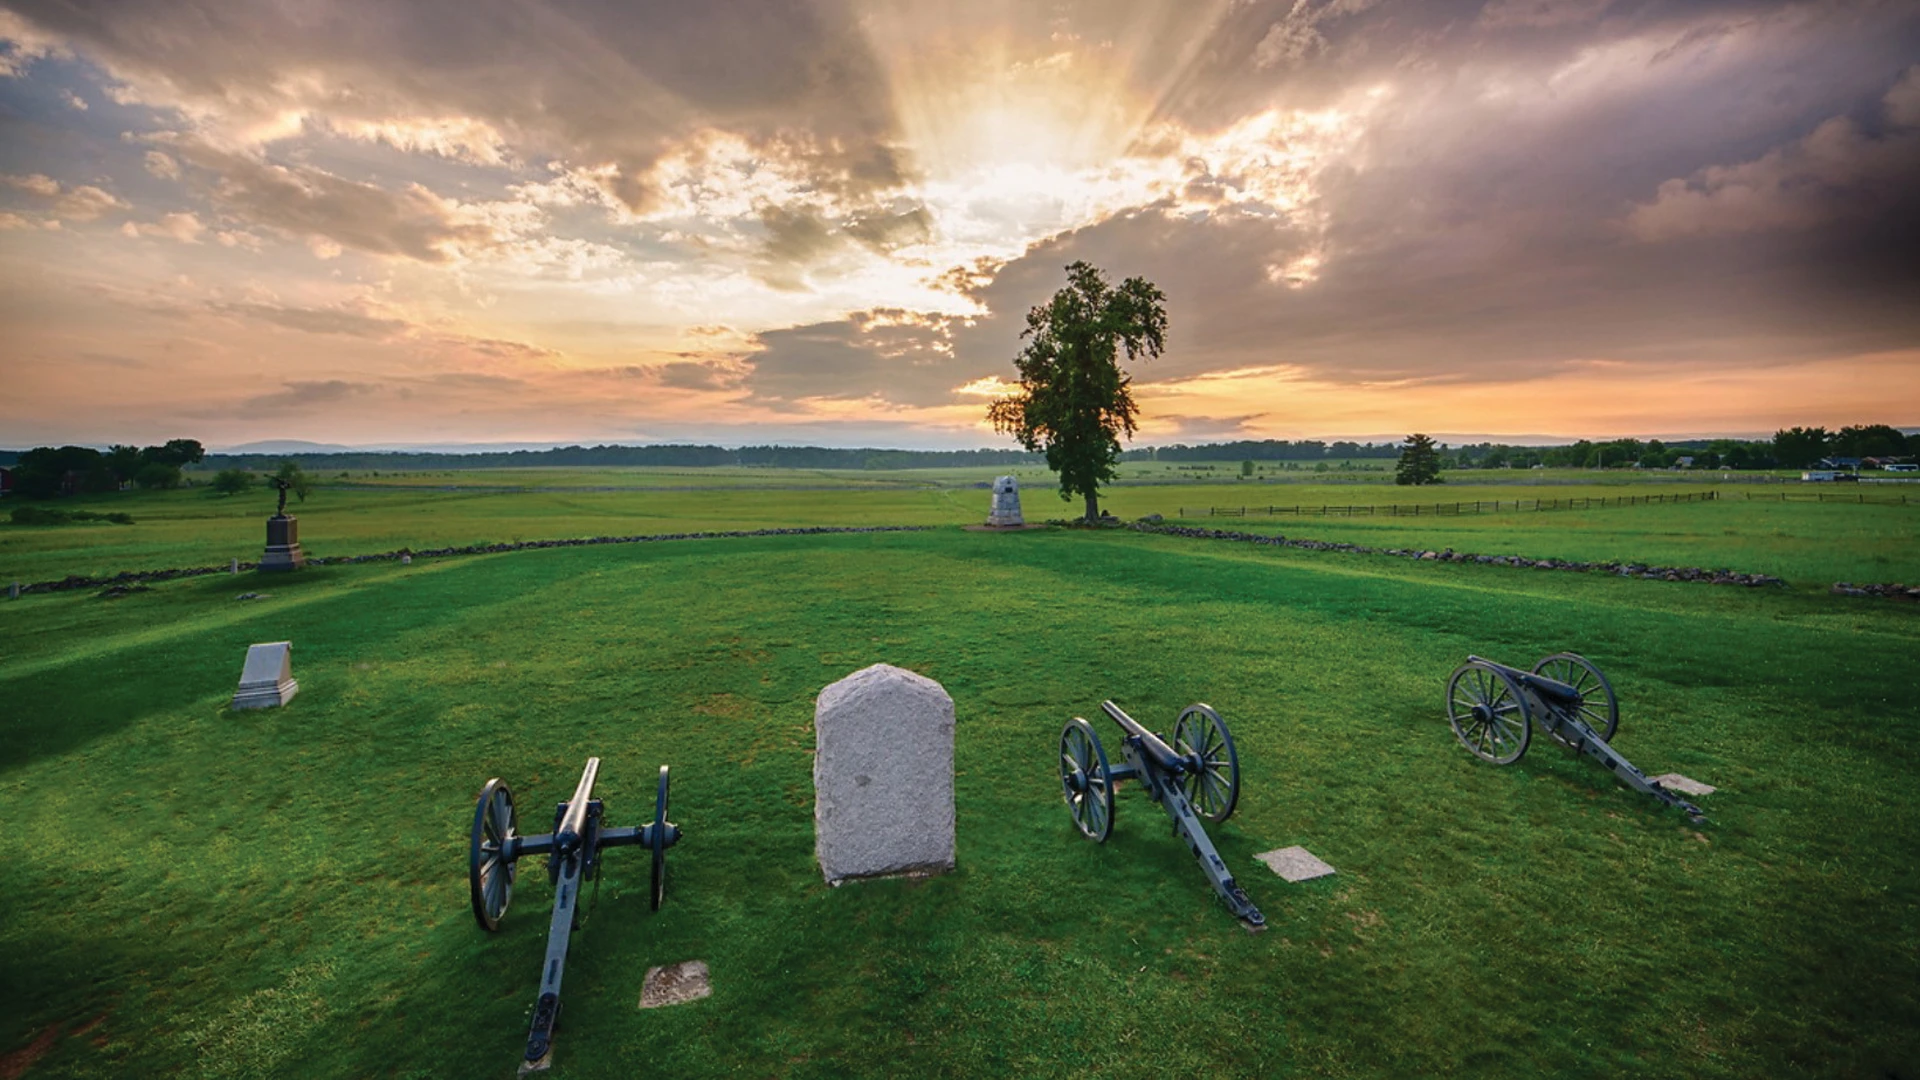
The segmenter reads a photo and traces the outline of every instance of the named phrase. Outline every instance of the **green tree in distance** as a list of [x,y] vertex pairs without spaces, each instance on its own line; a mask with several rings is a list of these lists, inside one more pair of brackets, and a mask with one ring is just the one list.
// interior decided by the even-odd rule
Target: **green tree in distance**
[[1019,393],[993,401],[987,414],[997,431],[1014,435],[1027,451],[1044,451],[1049,467],[1058,473],[1063,502],[1078,494],[1084,498],[1086,521],[1098,521],[1098,486],[1113,479],[1120,452],[1119,437],[1134,434],[1137,410],[1129,392],[1131,378],[1120,369],[1117,355],[1123,347],[1129,362],[1143,354],[1150,358],[1162,355],[1167,322],[1161,290],[1140,277],[1128,278],[1116,290],[1093,265],[1079,260],[1067,267],[1068,284],[1045,305],[1031,309],[1022,337],[1030,340],[1014,362],[1020,376]]
[[215,492],[225,495],[233,495],[242,493],[252,487],[255,481],[255,475],[247,470],[236,468],[227,468],[217,473],[212,483],[212,488]]
[[1399,485],[1422,485],[1442,482],[1440,474],[1440,458],[1434,440],[1427,435],[1415,433],[1408,436],[1395,471],[1395,483]]
[[187,465],[199,463],[205,456],[205,449],[198,440],[188,439],[173,439],[157,447],[148,447],[141,451],[142,455],[146,460],[183,467]]
[[1832,437],[1823,427],[1797,427],[1776,431],[1773,441],[1774,456],[1783,468],[1804,468],[1814,464],[1827,454]]
[[135,485],[148,490],[170,490],[179,486],[183,478],[182,471],[179,465],[158,461],[150,461],[140,467],[133,478]]
[[1909,448],[1912,440],[1897,429],[1883,424],[1844,427],[1833,436],[1832,450],[1840,456],[1857,458],[1902,456],[1911,452]]
[[105,457],[106,465],[117,481],[124,483],[133,482],[149,459],[144,456],[140,448],[130,445],[112,445]]
[[287,482],[292,493],[297,497],[298,501],[303,502],[312,489],[312,481],[295,460],[282,460],[274,475],[276,479]]

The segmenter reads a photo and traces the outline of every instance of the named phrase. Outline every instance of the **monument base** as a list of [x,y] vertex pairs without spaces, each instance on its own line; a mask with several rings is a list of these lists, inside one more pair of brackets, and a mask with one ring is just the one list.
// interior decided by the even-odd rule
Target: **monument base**
[[230,706],[234,710],[277,707],[286,704],[298,692],[298,684],[292,676],[290,662],[291,643],[279,642],[254,644],[249,647],[240,682]]
[[299,688],[297,680],[287,680],[260,684],[242,685],[236,693],[230,705],[233,710],[276,707],[284,705],[294,697]]
[[267,544],[258,568],[264,572],[289,571],[303,567],[307,559],[297,540],[297,518],[282,514],[277,514],[267,520]]
[[270,545],[265,548],[258,569],[263,572],[289,571],[304,567],[307,559],[299,544],[289,545]]

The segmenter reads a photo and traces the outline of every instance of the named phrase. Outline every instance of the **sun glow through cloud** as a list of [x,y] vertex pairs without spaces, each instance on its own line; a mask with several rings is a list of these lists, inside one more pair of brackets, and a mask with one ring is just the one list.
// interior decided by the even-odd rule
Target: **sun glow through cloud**
[[[269,5],[205,15],[137,2],[89,23],[33,0],[0,0],[0,104],[21,136],[0,152],[0,277],[10,298],[0,428],[22,439],[122,436],[128,424],[192,428],[213,437],[583,439],[805,422],[938,444],[993,442],[981,405],[1010,390],[1023,316],[1075,257],[1167,289],[1172,327],[1168,355],[1133,371],[1150,438],[1217,430],[1288,437],[1424,427],[1530,431],[1555,394],[1575,393],[1619,432],[1886,420],[1886,408],[1920,414],[1911,365],[1920,329],[1890,298],[1912,280],[1897,250],[1920,213],[1920,69],[1887,45],[1916,22],[1886,11],[1845,23],[1810,7],[1740,19],[1714,12],[1589,15],[1494,3],[1469,20],[1366,0],[953,4],[897,0],[740,13],[691,5],[638,16],[524,4],[507,28],[475,27],[461,46],[401,8],[304,21]],[[1825,73],[1782,106],[1775,73],[1792,63]],[[1892,379],[1864,393],[1851,370]]]

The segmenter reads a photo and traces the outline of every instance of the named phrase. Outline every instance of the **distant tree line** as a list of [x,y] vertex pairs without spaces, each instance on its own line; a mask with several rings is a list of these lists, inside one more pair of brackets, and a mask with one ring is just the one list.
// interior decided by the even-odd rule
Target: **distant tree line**
[[1515,446],[1493,443],[1467,445],[1451,450],[1442,446],[1442,460],[1449,468],[1526,468],[1536,465],[1565,468],[1599,468],[1614,467],[1669,468],[1684,464],[1682,458],[1690,458],[1692,468],[1741,470],[1809,467],[1825,459],[1911,459],[1920,455],[1920,433],[1909,435],[1884,424],[1844,427],[1833,433],[1821,427],[1779,429],[1771,440],[1705,439],[1670,442],[1626,438],[1599,442],[1583,440],[1564,446]]
[[117,490],[128,485],[149,489],[169,489],[182,484],[184,466],[201,462],[206,455],[198,440],[175,439],[158,446],[113,445],[105,452],[84,446],[39,447],[19,453],[12,467],[15,490],[27,498],[51,498],[59,495]]
[[[709,445],[668,444],[635,446],[610,445],[572,446],[544,450],[468,453],[380,452],[305,453],[294,455],[303,467],[317,472],[331,470],[419,470],[532,467],[594,467],[617,466],[680,467],[740,466],[827,469],[894,469],[1041,464],[1042,455],[1016,450],[923,451],[867,448],[850,449],[790,446],[751,446],[732,449]],[[274,469],[289,456],[280,454],[210,454],[209,466],[250,470]]]
[[[1044,454],[1009,448],[942,451],[766,445],[731,449],[713,445],[669,444],[637,446],[604,445],[480,453],[353,452],[296,454],[291,459],[306,470],[446,470],[543,466],[742,466],[841,470],[1043,465]],[[1824,459],[1920,459],[1920,436],[1879,424],[1838,428],[1792,427],[1763,440],[1707,439],[1667,442],[1627,438],[1552,446],[1522,446],[1485,442],[1454,447],[1437,445],[1438,462],[1447,469],[1530,468],[1671,468],[1690,457],[1692,468],[1741,470],[1809,467]],[[104,451],[84,446],[42,447],[24,451],[0,451],[0,465],[13,468],[16,491],[28,497],[115,490],[125,486],[162,489],[181,485],[183,467],[196,464],[231,472],[219,489],[238,492],[253,482],[252,472],[284,473],[291,456],[283,454],[207,454],[197,440],[175,439],[158,446],[115,445]],[[1403,445],[1311,440],[1243,440],[1230,442],[1139,447],[1122,451],[1120,461],[1208,462],[1327,461],[1399,458]]]

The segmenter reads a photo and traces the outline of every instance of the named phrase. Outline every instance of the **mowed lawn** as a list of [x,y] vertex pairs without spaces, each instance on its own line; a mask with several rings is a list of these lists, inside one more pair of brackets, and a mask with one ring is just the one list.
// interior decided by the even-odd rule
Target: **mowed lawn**
[[[475,794],[490,775],[514,786],[524,831],[541,831],[593,754],[614,826],[644,821],[658,764],[673,765],[674,848],[665,909],[648,912],[646,857],[616,849],[568,967],[555,1077],[708,1076],[1913,1076],[1920,1073],[1920,704],[1920,622],[1907,604],[1347,556],[1115,533],[941,531],[696,541],[313,569],[291,577],[182,580],[117,600],[38,594],[0,608],[0,812],[12,851],[0,943],[0,1049],[29,1076],[510,1077],[524,1042],[552,897],[538,863],[526,863],[502,933],[484,935],[468,912],[464,857]],[[825,887],[812,857],[811,714],[821,686],[877,661],[939,679],[957,703],[958,871],[934,880]],[[1211,834],[1272,927],[1249,935],[1219,905],[1156,807],[1129,788],[1107,845],[1080,840],[1060,803],[1055,740],[1068,716],[1089,716],[1118,755],[1103,696],[1162,730],[1192,700],[1220,708],[1238,741],[1245,783],[1238,813]],[[1676,770],[1718,786],[1700,828],[1540,740],[1520,764],[1496,769],[1459,748],[1440,713],[1446,676],[1470,651],[1521,665],[1564,647],[1587,653],[1623,699],[1618,749],[1651,773]],[[284,710],[226,711],[247,643],[291,639],[300,695]],[[636,1009],[645,968],[692,958],[710,964],[713,997],[667,1010]],[[1289,886],[1252,856],[1296,843],[1338,867],[1337,876]]]

